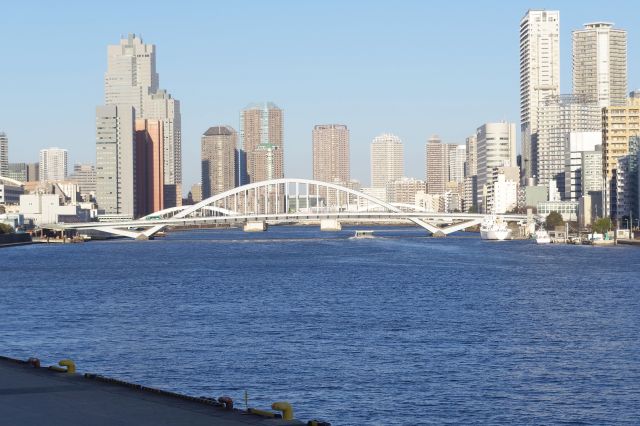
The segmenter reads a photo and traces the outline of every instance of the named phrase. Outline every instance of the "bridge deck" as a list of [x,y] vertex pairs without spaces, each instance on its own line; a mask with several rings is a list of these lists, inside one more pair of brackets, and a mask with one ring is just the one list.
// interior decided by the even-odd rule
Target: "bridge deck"
[[133,386],[128,386],[87,378],[83,375],[55,372],[45,368],[35,368],[27,364],[0,357],[0,423],[15,425],[125,425],[210,425],[231,426],[262,425],[304,425],[298,421],[285,421],[281,419],[268,419],[237,410],[231,411],[191,398],[138,389]]

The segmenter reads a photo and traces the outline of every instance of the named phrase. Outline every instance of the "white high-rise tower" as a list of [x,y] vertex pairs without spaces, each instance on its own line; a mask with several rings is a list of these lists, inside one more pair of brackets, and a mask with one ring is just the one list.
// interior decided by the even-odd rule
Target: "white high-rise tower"
[[559,11],[529,10],[520,23],[520,78],[522,161],[523,173],[525,178],[537,175],[536,146],[536,135],[538,128],[538,110],[539,102],[550,95],[560,95],[560,22]]
[[403,146],[399,137],[391,134],[385,133],[374,138],[371,145],[371,186],[374,188],[386,188],[387,183],[401,178],[404,173]]
[[598,22],[584,25],[584,29],[573,31],[573,93],[579,95],[585,95],[598,101],[598,107],[621,106],[626,105],[627,95],[627,32],[620,29],[614,29],[612,23]]

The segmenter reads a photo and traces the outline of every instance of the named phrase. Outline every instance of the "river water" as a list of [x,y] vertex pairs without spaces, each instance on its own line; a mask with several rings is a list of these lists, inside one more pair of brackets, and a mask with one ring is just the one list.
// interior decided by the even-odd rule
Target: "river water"
[[428,423],[537,424],[576,423],[587,424],[636,423],[640,415],[640,247],[538,246],[529,241],[487,242],[470,233],[441,239],[424,238],[416,228],[376,229],[381,238],[352,240],[353,229],[335,233],[320,233],[317,228],[277,227],[265,233],[247,234],[239,230],[214,230],[171,233],[165,238],[144,242],[125,240],[63,245],[37,245],[0,249],[0,354],[22,358],[37,356],[47,365],[71,357],[81,372],[93,372],[197,396],[231,395],[243,409],[246,389],[251,407],[268,408],[276,399],[292,402],[297,419],[323,418],[335,425],[411,425]]

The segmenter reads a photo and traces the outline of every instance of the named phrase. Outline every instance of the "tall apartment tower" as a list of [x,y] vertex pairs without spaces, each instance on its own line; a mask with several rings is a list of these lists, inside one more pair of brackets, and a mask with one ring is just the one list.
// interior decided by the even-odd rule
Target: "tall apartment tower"
[[520,89],[522,156],[523,178],[530,178],[537,174],[537,143],[536,136],[538,129],[538,108],[539,102],[549,95],[558,95],[560,91],[560,22],[559,11],[529,10],[520,22]]
[[164,178],[164,151],[163,147],[164,135],[164,124],[162,120],[135,119],[135,166],[136,188],[136,216],[143,216],[165,209],[164,198],[165,193]]
[[105,105],[130,106],[134,108],[135,119],[161,120],[163,128],[163,193],[164,207],[173,207],[181,204],[182,199],[181,118],[179,101],[175,100],[166,91],[159,88],[159,76],[156,70],[156,47],[152,44],[145,44],[142,39],[134,34],[129,34],[126,38],[122,38],[118,45],[109,45],[107,49],[107,71],[105,75]]
[[625,105],[627,93],[627,34],[625,30],[614,29],[612,23],[598,22],[585,24],[583,29],[573,31],[573,90],[574,94],[586,95],[596,100],[600,108],[611,106],[618,106]]
[[468,177],[477,175],[477,135],[474,134],[466,138],[466,156],[465,173],[465,177]]
[[433,135],[428,140],[426,144],[425,151],[426,156],[425,160],[426,180],[428,192],[434,194],[442,194],[445,192],[446,184],[449,180],[449,176],[448,145],[443,144],[441,140],[437,135]]
[[240,126],[241,150],[239,154],[239,182],[244,184],[280,178],[284,178],[284,148],[283,125],[283,111],[272,102],[253,104],[242,110],[240,114]]
[[56,148],[40,149],[39,160],[39,180],[42,182],[60,181],[65,180],[68,174],[68,153],[66,149]]
[[123,106],[110,105],[96,107],[96,144],[97,148],[96,161],[96,192],[99,214],[126,219],[134,217],[136,213],[135,180],[135,135],[134,131],[135,115],[134,107],[130,105]]
[[346,125],[338,124],[329,124],[325,125],[316,125],[312,132],[313,154],[313,179],[326,182],[331,182],[346,185],[350,178],[349,131]]
[[237,174],[235,160],[236,156],[237,134],[236,130],[229,126],[215,126],[210,128],[202,135],[201,142],[201,164],[202,200],[234,188]]
[[449,144],[448,147],[448,181],[452,181],[460,183],[464,182],[465,173],[466,151],[466,145],[459,145]]
[[477,197],[479,204],[483,204],[483,188],[488,182],[493,172],[493,169],[497,167],[516,167],[516,129],[514,123],[500,122],[487,123],[478,128],[476,133],[477,139]]
[[5,132],[0,132],[0,176],[7,177],[9,169],[8,166],[9,163],[8,158],[8,138]]
[[397,136],[388,133],[384,133],[374,138],[371,144],[370,159],[371,157],[371,187],[376,188],[383,188],[386,190],[387,183],[401,178],[404,173],[404,166],[403,145],[401,139]]

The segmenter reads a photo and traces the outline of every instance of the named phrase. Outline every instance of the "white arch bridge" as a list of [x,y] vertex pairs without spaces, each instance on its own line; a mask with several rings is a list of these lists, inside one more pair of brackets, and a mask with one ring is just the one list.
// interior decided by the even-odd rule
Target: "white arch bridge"
[[[480,224],[485,215],[468,213],[437,213],[419,209],[412,205],[388,203],[365,193],[331,183],[299,178],[283,178],[244,185],[208,198],[194,205],[169,208],[135,220],[108,222],[73,223],[58,225],[55,229],[82,231],[88,229],[97,230],[116,235],[139,239],[147,239],[167,227],[202,227],[220,225],[244,225],[246,230],[264,230],[268,224],[320,222],[322,230],[338,230],[341,223],[366,222],[384,222],[413,223],[436,235],[445,235]],[[501,216],[504,220],[525,223],[527,215],[506,214]]]

